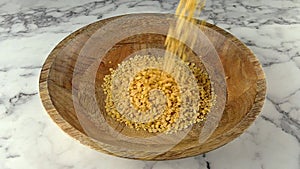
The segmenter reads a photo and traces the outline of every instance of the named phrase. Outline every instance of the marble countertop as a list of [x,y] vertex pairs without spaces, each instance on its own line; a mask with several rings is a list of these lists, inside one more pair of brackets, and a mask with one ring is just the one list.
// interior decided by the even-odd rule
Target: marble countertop
[[228,30],[239,38],[250,47],[262,63],[267,79],[268,87],[267,98],[262,112],[253,125],[242,135],[230,143],[216,150],[199,156],[173,161],[148,162],[118,158],[100,153],[83,146],[63,132],[49,117],[43,107],[38,94],[38,84],[39,74],[43,63],[54,46],[70,33],[85,25],[96,21],[100,19],[126,13],[151,12],[162,12],[173,13],[179,0],[103,0],[99,1],[83,0],[0,0],[0,6],[0,161],[0,169],[113,169],[117,168],[128,169],[250,169],[300,169],[300,0],[209,0],[201,18]]

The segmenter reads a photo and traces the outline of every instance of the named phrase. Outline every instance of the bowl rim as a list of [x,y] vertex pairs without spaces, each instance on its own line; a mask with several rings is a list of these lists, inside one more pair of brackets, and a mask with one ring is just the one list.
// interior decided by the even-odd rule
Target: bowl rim
[[[94,140],[78,130],[66,121],[60,114],[56,109],[51,99],[48,89],[48,79],[52,65],[52,64],[60,50],[60,48],[67,45],[73,38],[79,34],[85,29],[99,22],[106,20],[113,19],[124,16],[131,15],[159,15],[174,16],[174,14],[158,13],[132,13],[119,15],[99,20],[90,24],[84,26],[74,32],[70,34],[58,43],[50,53],[44,63],[42,69],[40,73],[39,82],[39,94],[43,105],[47,113],[54,122],[66,133],[74,139],[80,142],[80,143],[100,152],[101,152],[115,156],[125,158],[141,160],[150,160],[161,161],[161,159],[144,159],[125,157],[120,155],[114,154],[99,147],[98,141]],[[236,45],[241,48],[248,53],[248,57],[253,65],[255,71],[258,78],[256,83],[257,85],[256,96],[253,104],[251,108],[239,123],[225,133],[222,134],[215,138],[226,137],[226,135],[231,136],[229,141],[221,145],[215,147],[208,151],[211,151],[221,147],[227,144],[236,138],[244,132],[254,121],[257,117],[261,111],[265,101],[266,93],[266,81],[264,72],[260,63],[258,59],[250,49],[242,42],[236,37],[230,33],[219,27],[210,23],[206,23],[205,27],[208,27],[214,30],[228,38]],[[185,155],[187,156],[181,157],[170,158],[170,160],[190,157],[196,155]],[[198,23],[202,21],[197,19]],[[254,119],[252,120],[246,120],[244,119]],[[198,155],[203,153],[199,153]]]

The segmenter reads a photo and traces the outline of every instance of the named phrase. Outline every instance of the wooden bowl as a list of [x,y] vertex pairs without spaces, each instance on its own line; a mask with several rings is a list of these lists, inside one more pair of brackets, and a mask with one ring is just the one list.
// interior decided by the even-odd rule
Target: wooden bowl
[[[205,34],[211,42],[220,58],[226,78],[226,85],[227,97],[223,99],[225,107],[222,117],[216,129],[204,143],[199,141],[199,132],[202,125],[195,125],[190,132],[186,135],[178,142],[162,153],[157,152],[164,148],[170,140],[166,139],[158,142],[152,142],[146,139],[141,142],[131,142],[131,139],[120,141],[119,136],[110,137],[106,135],[107,129],[94,125],[92,121],[79,111],[78,105],[90,103],[89,97],[78,99],[77,95],[86,94],[78,92],[81,87],[74,82],[78,78],[82,78],[81,73],[76,70],[88,70],[93,61],[92,58],[96,56],[102,58],[100,65],[95,72],[94,80],[95,82],[93,94],[96,96],[97,107],[104,113],[104,95],[101,89],[104,75],[109,74],[109,68],[115,68],[119,63],[138,50],[149,48],[164,48],[165,35],[157,34],[140,34],[128,37],[115,44],[110,48],[106,49],[105,56],[98,56],[98,52],[88,51],[89,55],[82,57],[85,58],[78,63],[79,57],[85,54],[85,46],[94,33],[108,23],[119,18],[131,16],[136,17],[152,17],[157,21],[161,22],[161,27],[168,27],[170,23],[169,19],[175,16],[168,14],[130,14],[106,19],[93,23],[78,30],[70,35],[58,44],[48,57],[43,67],[40,77],[40,95],[45,108],[50,116],[56,124],[72,137],[84,144],[98,151],[117,156],[128,158],[147,160],[165,160],[182,158],[196,155],[210,151],[224,145],[240,135],[246,129],[250,126],[260,112],[264,102],[266,91],[266,84],[263,71],[259,62],[252,52],[240,41],[229,33],[211,24],[207,24],[203,29]],[[137,132],[115,122],[105,115],[101,120],[106,123],[110,124],[114,129],[128,137],[147,138],[155,135],[142,132]],[[151,24],[151,18],[146,21],[141,19],[141,24]],[[96,109],[94,105],[87,107],[91,113]],[[106,45],[98,47],[105,50]],[[131,24],[130,21],[123,24]],[[107,36],[102,39],[109,39]],[[221,44],[219,39],[223,39]],[[87,82],[85,86],[90,86]]]

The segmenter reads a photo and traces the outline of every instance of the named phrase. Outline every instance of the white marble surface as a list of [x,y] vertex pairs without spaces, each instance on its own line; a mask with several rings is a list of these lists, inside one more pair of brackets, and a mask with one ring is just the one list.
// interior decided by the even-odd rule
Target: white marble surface
[[59,129],[49,118],[42,105],[38,95],[38,80],[41,67],[47,56],[57,43],[70,33],[83,26],[96,20],[120,14],[138,12],[173,12],[178,0],[105,0],[99,1],[83,0],[0,0],[0,158],[0,169],[113,169],[117,168],[128,169],[239,169],[300,169],[300,0],[209,0],[202,18],[232,32],[250,47],[258,57],[263,65],[267,77],[268,87],[267,99],[262,113],[251,127],[237,139],[223,147],[209,153],[195,157],[172,161],[148,162],[124,159],[110,156],[91,150],[75,141]]

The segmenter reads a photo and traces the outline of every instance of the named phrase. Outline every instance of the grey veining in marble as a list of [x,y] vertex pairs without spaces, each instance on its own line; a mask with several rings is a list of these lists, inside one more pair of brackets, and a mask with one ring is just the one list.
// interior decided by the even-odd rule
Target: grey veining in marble
[[267,99],[263,111],[256,121],[244,134],[225,146],[214,151],[194,157],[172,161],[148,162],[123,159],[102,154],[87,148],[71,138],[60,130],[49,118],[42,105],[38,95],[38,80],[41,67],[47,56],[59,41],[72,32],[85,25],[104,18],[127,13],[148,12],[162,12],[173,13],[179,0],[67,0],[63,1],[53,0],[0,0],[0,7],[0,146],[0,169],[19,169],[23,168],[34,169],[94,169],[98,168],[149,169],[236,169],[300,169],[300,0],[207,0],[207,5],[200,17],[229,31],[238,37],[252,49],[262,63],[267,79],[268,86]]

